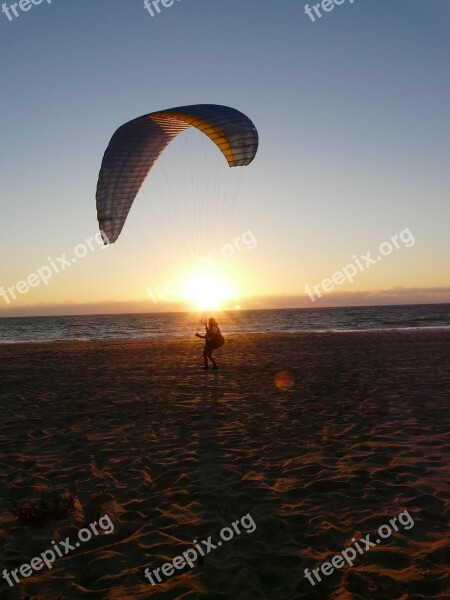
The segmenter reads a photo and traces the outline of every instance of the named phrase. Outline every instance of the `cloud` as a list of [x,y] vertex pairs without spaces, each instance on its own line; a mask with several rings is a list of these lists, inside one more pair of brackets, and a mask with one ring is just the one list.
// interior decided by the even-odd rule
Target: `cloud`
[[[309,308],[328,307],[412,304],[427,304],[450,303],[450,287],[416,288],[408,288],[397,286],[386,290],[343,292],[330,293],[313,303],[307,295],[297,296],[291,295],[258,297],[238,299],[241,309]],[[190,310],[184,303],[159,303],[155,306],[151,301],[139,302],[120,302],[109,300],[103,302],[92,304],[79,304],[69,301],[60,304],[48,303],[42,303],[30,305],[0,307],[0,317],[77,315],[170,312]]]
[[248,302],[241,302],[242,308],[256,309],[261,308],[307,308],[328,307],[394,305],[399,304],[427,304],[450,303],[450,287],[416,288],[408,288],[397,286],[389,289],[373,291],[346,291],[329,293],[313,302],[306,294],[301,296],[274,296],[248,300]]

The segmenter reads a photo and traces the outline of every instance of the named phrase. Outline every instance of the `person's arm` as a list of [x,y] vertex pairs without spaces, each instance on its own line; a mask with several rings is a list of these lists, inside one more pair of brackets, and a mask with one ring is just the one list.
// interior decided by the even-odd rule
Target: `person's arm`
[[209,329],[206,325],[205,327],[205,335],[202,335],[197,333],[196,336],[202,339],[207,339],[209,331]]

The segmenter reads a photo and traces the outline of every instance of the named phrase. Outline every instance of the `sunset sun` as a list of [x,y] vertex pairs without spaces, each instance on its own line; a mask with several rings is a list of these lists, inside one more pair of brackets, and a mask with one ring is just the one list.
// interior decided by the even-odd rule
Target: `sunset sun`
[[224,275],[209,273],[202,273],[194,276],[187,282],[183,290],[183,298],[193,304],[196,309],[203,310],[217,309],[221,307],[223,303],[234,295],[234,291]]

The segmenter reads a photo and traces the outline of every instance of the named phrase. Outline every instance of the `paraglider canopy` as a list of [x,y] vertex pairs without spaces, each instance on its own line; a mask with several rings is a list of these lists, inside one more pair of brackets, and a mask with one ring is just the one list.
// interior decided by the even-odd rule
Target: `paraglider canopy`
[[144,115],[121,126],[114,134],[105,153],[100,171],[96,194],[98,222],[106,243],[114,243],[118,238],[123,228],[132,205],[142,185],[153,166],[169,143],[180,133],[191,127],[195,127],[211,139],[218,147],[231,167],[250,165],[258,150],[258,133],[252,121],[242,113],[233,108],[217,105],[206,104],[180,107],[165,110]]

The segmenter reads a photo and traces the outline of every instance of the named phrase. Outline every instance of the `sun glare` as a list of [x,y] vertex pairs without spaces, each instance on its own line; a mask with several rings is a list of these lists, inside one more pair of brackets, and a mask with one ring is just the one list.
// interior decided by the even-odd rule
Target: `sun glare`
[[231,286],[224,276],[214,273],[206,273],[196,275],[189,280],[183,290],[183,298],[191,303],[199,310],[208,310],[221,308],[223,302],[232,297],[234,294]]

